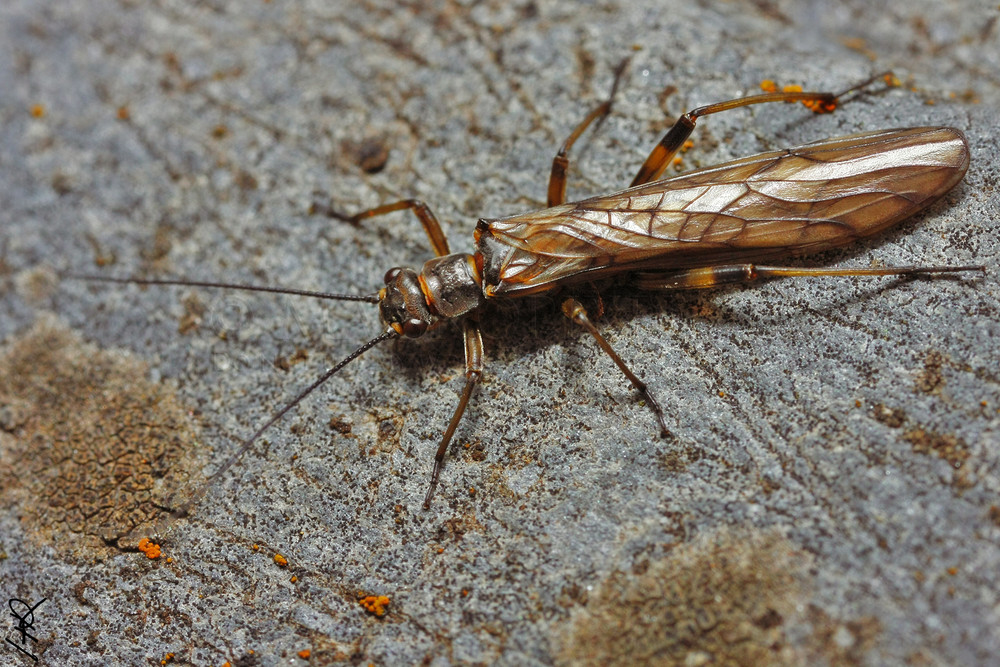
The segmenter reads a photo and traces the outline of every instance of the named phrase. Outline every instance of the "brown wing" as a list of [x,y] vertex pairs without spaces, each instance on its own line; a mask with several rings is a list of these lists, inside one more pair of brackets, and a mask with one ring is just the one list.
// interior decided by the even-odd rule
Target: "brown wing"
[[810,253],[843,245],[880,231],[927,206],[960,181],[969,164],[969,149],[963,133],[953,128],[912,128],[874,132],[830,139],[781,151],[765,153],[607,195],[526,214],[481,222],[489,246],[485,280],[487,295],[524,294],[545,290],[557,283],[587,280],[624,271],[681,269]]

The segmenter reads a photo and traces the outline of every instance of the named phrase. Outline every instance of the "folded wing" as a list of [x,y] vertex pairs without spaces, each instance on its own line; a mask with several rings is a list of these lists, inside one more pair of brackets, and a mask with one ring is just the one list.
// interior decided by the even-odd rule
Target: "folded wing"
[[510,250],[500,262],[498,280],[487,288],[490,295],[536,292],[558,283],[589,280],[624,271],[681,269],[816,252],[850,243],[876,233],[929,205],[960,181],[969,164],[969,149],[963,134],[956,129],[927,127],[880,131],[830,139],[780,151],[765,153],[618,192],[522,215],[487,221],[490,237]]

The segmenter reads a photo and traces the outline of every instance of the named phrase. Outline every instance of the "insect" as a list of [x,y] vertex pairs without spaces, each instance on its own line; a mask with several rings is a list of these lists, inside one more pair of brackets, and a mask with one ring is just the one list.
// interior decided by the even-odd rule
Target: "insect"
[[[462,323],[465,346],[465,382],[457,405],[436,450],[424,507],[429,507],[449,444],[484,370],[479,313],[492,302],[619,278],[642,290],[692,289],[785,276],[905,276],[985,270],[980,266],[921,266],[839,269],[757,265],[759,261],[813,253],[843,246],[877,233],[924,208],[957,185],[969,166],[969,147],[961,131],[945,127],[923,127],[877,131],[823,140],[784,150],[768,152],[665,179],[660,178],[701,117],[749,105],[801,101],[817,111],[832,111],[845,97],[875,82],[877,76],[839,93],[786,91],[766,93],[699,107],[680,116],[647,157],[628,189],[571,203],[564,202],[570,149],[584,131],[608,116],[626,62],[616,71],[612,94],[577,125],[553,159],[545,209],[498,219],[478,220],[473,253],[453,253],[437,219],[425,202],[413,199],[387,204],[349,216],[327,208],[327,215],[354,223],[395,211],[411,210],[421,222],[436,256],[417,269],[398,266],[387,271],[376,295],[348,295],[274,287],[185,280],[74,276],[96,280],[147,285],[184,285],[294,294],[327,299],[378,303],[383,331],[330,368],[259,427],[180,509],[184,512],[249,449],[262,434],[343,367],[377,344],[396,338],[417,338],[452,319]],[[669,435],[662,408],[646,386],[598,331],[581,302],[571,296],[561,303],[564,314],[589,333],[652,408],[663,436]]]

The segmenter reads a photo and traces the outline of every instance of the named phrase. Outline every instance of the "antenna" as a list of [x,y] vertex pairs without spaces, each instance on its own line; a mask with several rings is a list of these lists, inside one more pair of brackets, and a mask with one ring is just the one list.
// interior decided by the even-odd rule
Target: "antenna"
[[77,274],[62,274],[63,278],[95,282],[107,282],[123,284],[152,285],[173,285],[216,288],[297,295],[323,299],[375,303],[379,302],[378,295],[351,295],[278,287],[261,286],[235,283],[230,283],[173,279],[149,279],[133,277],[112,277]]
[[163,534],[176,519],[186,516],[194,505],[202,499],[212,485],[226,473],[252,446],[267,430],[346,365],[376,345],[399,335],[393,328],[388,329],[362,345],[338,363],[324,372],[321,376],[300,392],[243,442],[239,449],[202,483],[189,498],[160,523],[157,532]]
[[[190,510],[224,474],[238,462],[242,457],[267,430],[346,365],[376,345],[399,335],[392,327],[362,345],[324,373],[285,405],[241,444],[240,448],[203,482],[187,500],[160,521],[157,527],[157,533],[164,534],[175,520],[188,514]],[[288,288],[232,283],[175,279],[152,279],[133,277],[111,277],[69,273],[61,274],[62,278],[95,282],[144,285],[169,285],[199,287],[286,294],[333,300],[379,303],[379,295],[350,295]],[[171,502],[181,489],[170,497]]]

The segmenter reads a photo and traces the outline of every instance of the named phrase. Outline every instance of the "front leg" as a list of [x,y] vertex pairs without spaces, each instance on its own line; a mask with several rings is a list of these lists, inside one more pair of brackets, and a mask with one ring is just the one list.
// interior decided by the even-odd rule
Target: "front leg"
[[460,421],[465,411],[473,390],[481,379],[483,368],[483,344],[478,319],[474,313],[463,320],[463,329],[465,345],[466,374],[466,380],[459,403],[436,451],[430,482],[423,504],[424,510],[429,509],[431,499],[438,483],[440,474],[447,448]]
[[440,257],[450,254],[449,244],[436,217],[427,204],[421,200],[413,199],[408,199],[386,204],[351,215],[346,214],[329,207],[316,204],[311,208],[311,213],[319,213],[356,225],[365,219],[379,216],[401,210],[412,210],[419,220],[428,236],[436,256]]

